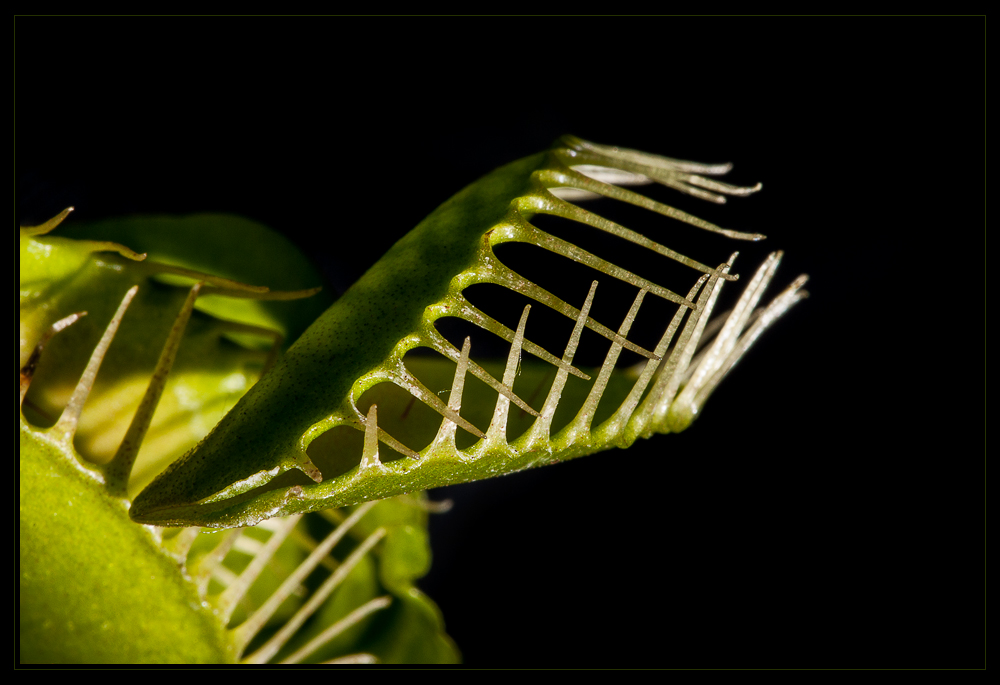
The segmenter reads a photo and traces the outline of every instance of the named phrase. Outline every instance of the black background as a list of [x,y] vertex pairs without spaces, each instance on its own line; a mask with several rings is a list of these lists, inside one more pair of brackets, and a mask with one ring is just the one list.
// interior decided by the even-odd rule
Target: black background
[[335,288],[343,289],[441,201],[496,166],[545,148],[562,133],[682,158],[734,162],[733,182],[766,184],[762,194],[718,208],[678,200],[678,205],[731,227],[768,233],[767,246],[747,248],[740,271],[747,275],[769,248],[787,251],[776,285],[808,272],[812,296],[766,334],[729,377],[690,430],[557,466],[432,493],[455,500],[452,512],[433,518],[434,569],[420,584],[437,601],[467,664],[564,666],[953,668],[982,666],[983,473],[974,399],[983,367],[972,361],[983,282],[978,234],[984,215],[984,20],[975,18],[773,19],[71,19],[19,18],[16,23],[16,221],[32,225],[73,204],[79,220],[136,212],[224,211],[246,215],[289,235],[326,269]]

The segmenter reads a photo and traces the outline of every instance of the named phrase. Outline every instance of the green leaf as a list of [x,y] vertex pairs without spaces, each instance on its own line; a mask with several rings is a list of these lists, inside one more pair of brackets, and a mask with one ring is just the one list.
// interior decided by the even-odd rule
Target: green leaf
[[[223,214],[198,214],[181,217],[167,216],[137,216],[91,222],[72,222],[60,230],[61,236],[78,240],[109,240],[127,245],[138,252],[146,253],[150,261],[205,273],[248,284],[266,286],[272,291],[298,291],[314,288],[322,283],[321,276],[312,264],[287,238],[258,223],[242,217]],[[195,308],[224,320],[237,321],[279,331],[289,345],[333,302],[333,294],[327,288],[312,297],[288,301],[245,299],[208,295],[199,298]],[[175,274],[163,273],[156,277],[163,282],[188,283],[192,281]]]
[[73,456],[21,421],[20,427],[19,590],[19,662],[24,663],[219,663],[235,661],[236,656],[210,608],[203,605],[193,586],[180,575],[176,561],[159,549],[150,530],[128,521],[127,504],[104,493],[100,475],[82,469]]

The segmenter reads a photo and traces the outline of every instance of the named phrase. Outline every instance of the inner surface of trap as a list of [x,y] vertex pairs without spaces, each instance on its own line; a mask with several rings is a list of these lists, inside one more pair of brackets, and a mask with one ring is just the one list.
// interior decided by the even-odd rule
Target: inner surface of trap
[[[404,359],[405,366],[415,377],[446,404],[451,402],[451,390],[457,365],[441,355],[427,356],[410,352]],[[470,370],[466,372],[459,415],[484,433],[490,428],[499,393],[474,375]],[[537,364],[533,367],[543,366],[554,370],[547,378],[541,378],[545,387],[530,387],[539,377],[538,373],[531,374],[531,378],[519,376],[514,383],[514,392],[536,410],[540,408],[556,369],[546,364]],[[508,413],[507,432],[508,441],[518,437],[529,428],[535,417],[512,404]],[[498,380],[502,380],[505,363],[503,359],[491,358],[477,359],[474,342],[470,354],[470,360],[482,366],[485,372]],[[456,433],[456,446],[460,449],[466,449],[478,441],[478,437],[458,426]],[[434,426],[434,433],[427,442],[434,437],[442,419],[440,415],[425,407],[438,418]],[[492,335],[487,332],[479,331],[483,335]],[[522,354],[522,359],[530,355]],[[531,390],[535,390],[533,399]]]

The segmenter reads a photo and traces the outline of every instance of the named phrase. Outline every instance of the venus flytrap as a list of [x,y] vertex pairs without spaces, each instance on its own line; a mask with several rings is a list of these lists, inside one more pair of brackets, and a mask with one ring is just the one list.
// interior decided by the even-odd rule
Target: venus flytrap
[[[198,527],[165,531],[128,520],[129,492],[138,490],[134,481],[192,446],[271,361],[270,348],[295,327],[294,301],[273,313],[247,305],[230,308],[230,314],[244,321],[223,321],[195,311],[197,298],[210,292],[282,299],[313,294],[314,290],[278,293],[177,265],[187,260],[173,253],[174,264],[155,263],[118,244],[47,236],[68,211],[56,220],[21,232],[20,489],[19,660],[23,662],[174,663],[354,660],[442,663],[458,659],[434,605],[412,586],[430,564],[425,525],[429,507],[420,497],[366,504],[352,512],[328,511],[317,522],[293,516],[253,530],[234,529],[223,535],[203,535]],[[198,236],[206,220],[218,230],[235,229],[244,236],[261,228],[226,216],[130,222],[148,240],[160,222],[161,234]],[[270,242],[269,258],[293,272],[315,278],[297,252],[261,233],[257,244]],[[229,336],[245,340],[250,333],[263,338],[261,350],[235,345]],[[188,282],[180,288],[157,282],[165,274]],[[251,324],[254,320],[271,321],[271,330]],[[133,474],[137,454],[146,465]]]
[[[776,252],[764,263],[697,367],[690,365],[723,283],[738,278],[730,272],[736,253],[717,267],[707,266],[560,198],[558,194],[591,193],[639,206],[688,224],[733,238],[756,241],[764,236],[725,229],[600,179],[605,173],[637,182],[653,181],[720,204],[727,195],[747,196],[761,187],[734,187],[704,176],[728,171],[727,165],[705,165],[597,145],[567,135],[550,150],[504,166],[457,193],[396,244],[344,296],[331,306],[197,447],[167,469],[137,497],[130,512],[134,520],[147,523],[220,527],[248,525],[272,516],[313,511],[503,474],[629,444],[639,437],[684,429],[694,419],[707,397],[760,331],[804,295],[801,278],[759,314],[751,330],[745,328],[781,256]],[[643,297],[658,297],[678,305],[656,350],[645,350],[626,338],[631,319],[621,323],[619,332],[585,314],[595,296],[594,288],[579,309],[508,268],[493,252],[496,246],[510,241],[531,244],[591,267],[597,273],[635,286],[637,311]],[[598,376],[609,377],[622,348],[645,356],[647,365],[611,420],[592,427],[586,424],[603,398],[601,383],[595,383],[569,431],[550,432],[568,374],[593,382],[592,376],[573,366],[572,359],[584,327],[610,340],[612,346]],[[688,294],[682,296],[531,224],[535,214],[549,214],[582,223],[653,250],[702,274]],[[483,282],[503,286],[577,322],[561,357],[536,345],[524,334],[531,308],[527,305],[515,331],[469,303],[462,291]],[[408,436],[384,429],[376,404],[363,412],[358,400],[379,384],[394,384],[440,415],[437,437],[425,446],[408,444]],[[510,342],[508,361],[500,379],[486,371],[466,344],[461,350],[442,335],[435,323],[445,317],[459,317]],[[513,389],[522,349],[559,370],[539,411]],[[453,376],[448,404],[408,369],[403,357],[420,346],[443,356]],[[477,426],[462,415],[464,376],[476,377],[495,391],[493,416],[487,426]],[[325,434],[347,428],[364,434],[363,445],[343,470],[344,455],[310,447]],[[535,418],[534,427],[508,441],[510,404]],[[480,439],[468,449],[458,449],[451,441],[455,426]],[[388,460],[380,458],[379,444],[409,458]],[[291,478],[296,470],[308,478]]]
[[[548,151],[508,164],[461,191],[408,234],[305,331],[327,301],[278,301],[308,294],[310,268],[289,249],[246,237],[250,227],[230,217],[112,222],[86,227],[73,240],[47,235],[65,216],[21,233],[21,658],[38,661],[317,661],[335,659],[411,662],[457,660],[434,605],[412,585],[430,564],[423,490],[562,461],[688,427],[716,386],[764,330],[804,295],[802,276],[764,307],[758,305],[781,257],[774,252],[756,272],[730,313],[709,321],[723,283],[735,281],[734,254],[717,266],[694,260],[577,204],[602,195],[726,237],[754,241],[764,236],[725,229],[621,187],[655,182],[717,204],[758,191],[709,179],[730,169],[604,146],[565,136]],[[548,214],[631,242],[691,270],[693,280],[679,293],[540,228],[533,217]],[[508,266],[493,250],[504,243],[524,243],[590,267],[596,278],[576,302],[561,299]],[[529,300],[513,327],[468,300],[465,289],[494,284]],[[456,342],[441,332],[441,319],[459,319],[508,343],[505,363],[486,360],[468,335]],[[599,321],[590,314],[607,278],[634,288],[634,299],[622,321]],[[673,306],[650,350],[628,338],[641,308],[655,297]],[[553,311],[573,322],[562,351],[533,342],[533,322]],[[611,345],[597,369],[575,364],[586,328]],[[144,262],[127,246],[141,234],[154,258]],[[629,370],[618,363],[624,349],[645,360]],[[287,295],[253,285],[259,272]],[[125,556],[106,572],[105,550]],[[233,531],[206,536],[192,525]],[[298,341],[280,357],[276,354],[284,339]],[[304,282],[281,281],[291,274],[306,274]],[[134,496],[177,455],[184,455]],[[413,356],[417,347],[432,351],[432,357]],[[84,550],[70,560],[63,549]]]

